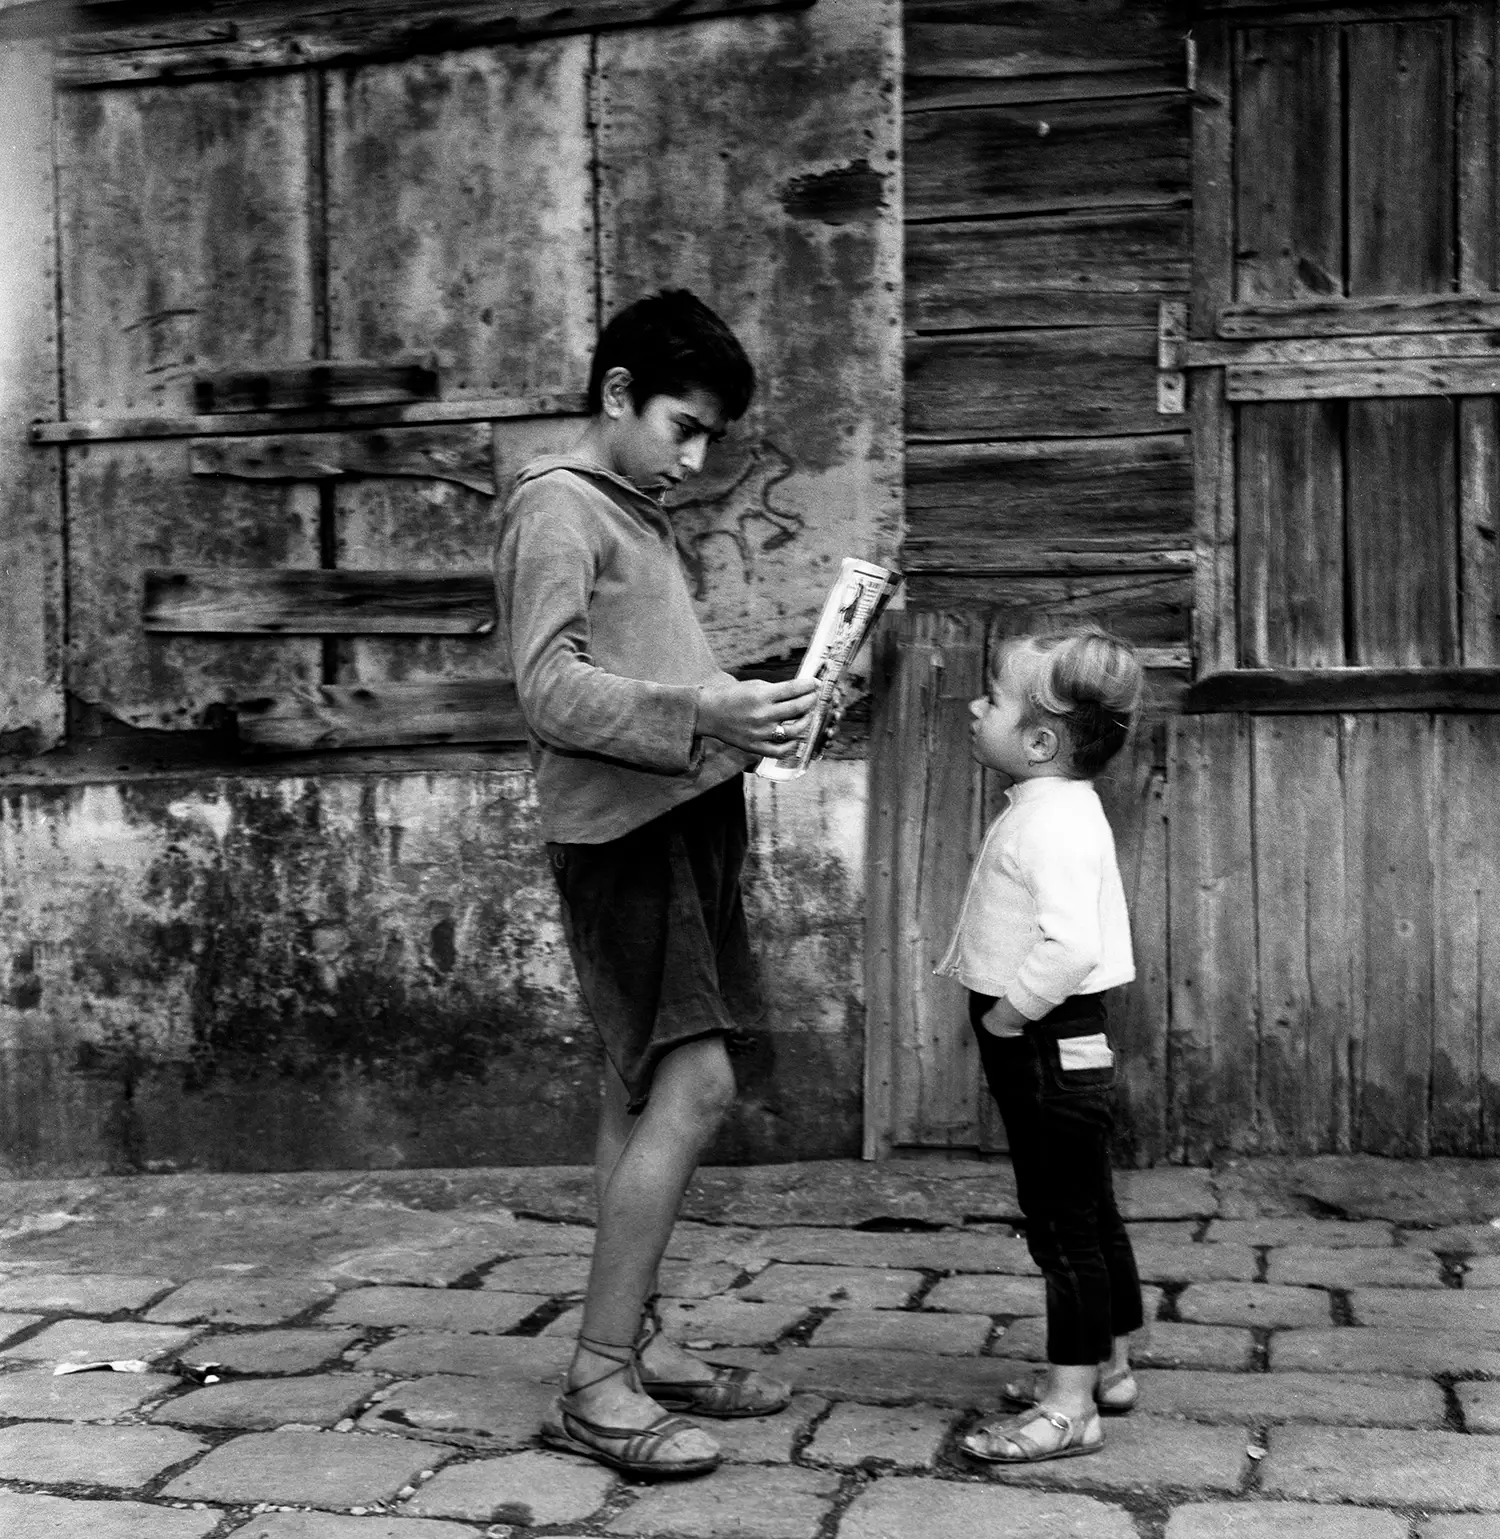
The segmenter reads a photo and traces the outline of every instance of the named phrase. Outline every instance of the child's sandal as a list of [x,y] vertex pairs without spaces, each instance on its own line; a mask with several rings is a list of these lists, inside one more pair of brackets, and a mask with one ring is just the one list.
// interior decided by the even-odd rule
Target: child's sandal
[[[1131,1367],[1101,1375],[1094,1393],[1096,1408],[1104,1415],[1124,1415],[1133,1410],[1138,1402],[1139,1389]],[[1007,1403],[1024,1407],[1034,1406],[1042,1400],[1046,1384],[1046,1373],[1042,1370],[1027,1379],[1008,1382],[1002,1386],[1001,1396]]]
[[[996,1464],[1029,1464],[1092,1454],[1103,1448],[1104,1438],[1097,1413],[1078,1421],[1059,1412],[1038,1412],[1031,1414],[985,1419],[961,1440],[961,1447],[970,1457]],[[1051,1446],[1028,1434],[1027,1429],[1044,1423],[1062,1433],[1061,1441]]]
[[[735,1419],[776,1414],[789,1404],[792,1397],[791,1385],[750,1368],[707,1362],[714,1375],[711,1379],[680,1381],[648,1377],[642,1364],[636,1370],[643,1391],[667,1409],[715,1419]],[[635,1344],[637,1358],[663,1329],[654,1295],[647,1303],[642,1325]]]

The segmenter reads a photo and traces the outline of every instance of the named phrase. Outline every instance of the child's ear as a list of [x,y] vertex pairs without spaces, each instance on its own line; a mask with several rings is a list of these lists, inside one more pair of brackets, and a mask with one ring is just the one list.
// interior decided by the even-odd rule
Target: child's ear
[[1056,758],[1060,748],[1059,734],[1053,729],[1044,725],[1036,725],[1027,735],[1025,746],[1028,760],[1033,765],[1047,764]]
[[613,419],[623,415],[630,402],[629,390],[633,380],[630,371],[622,366],[614,366],[606,371],[601,386],[601,397],[605,414]]

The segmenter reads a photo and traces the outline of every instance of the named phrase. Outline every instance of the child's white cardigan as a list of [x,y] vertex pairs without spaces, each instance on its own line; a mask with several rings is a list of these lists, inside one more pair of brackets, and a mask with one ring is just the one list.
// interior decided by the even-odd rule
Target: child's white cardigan
[[1091,781],[1044,777],[1016,783],[1007,793],[1008,807],[990,826],[974,864],[952,943],[935,971],[956,978],[976,992],[1007,998],[1027,1019],[1037,1020],[1070,996],[1102,991],[1135,978],[1127,910],[1110,828]]

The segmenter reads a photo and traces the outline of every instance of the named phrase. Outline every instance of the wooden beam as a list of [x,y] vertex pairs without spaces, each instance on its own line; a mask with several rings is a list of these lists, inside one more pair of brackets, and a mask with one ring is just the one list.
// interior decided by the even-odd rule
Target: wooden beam
[[1351,667],[1322,669],[1254,669],[1209,674],[1196,681],[1187,692],[1183,709],[1190,714],[1234,712],[1286,714],[1380,711],[1500,711],[1500,668],[1396,669]]
[[493,434],[485,424],[454,426],[436,426],[337,434],[293,434],[264,437],[197,440],[189,447],[189,468],[194,475],[257,480],[326,480],[352,476],[445,479],[491,497],[496,494]]
[[144,416],[32,423],[30,434],[32,443],[75,443],[185,437],[206,437],[296,432],[341,431],[426,423],[492,421],[520,418],[581,415],[586,405],[582,392],[564,392],[529,396],[422,402],[299,412],[226,413],[203,416]]
[[304,752],[335,748],[386,747],[487,742],[520,743],[527,739],[513,680],[493,678],[322,687],[281,697],[235,702],[239,739],[247,745],[262,749]]
[[314,570],[148,570],[145,575],[142,620],[147,632],[208,634],[486,635],[496,624],[493,578],[489,572],[401,572]]
[[1346,398],[1470,396],[1500,393],[1500,358],[1420,358],[1328,364],[1229,365],[1226,369],[1225,398],[1233,402]]
[[437,399],[439,376],[433,360],[392,363],[365,361],[310,361],[264,369],[237,369],[194,374],[192,378],[193,404],[196,414],[306,410],[325,410],[338,407],[397,404]]
[[1487,292],[1440,296],[1397,296],[1354,299],[1329,299],[1225,305],[1219,312],[1216,332],[1223,338],[1327,337],[1406,332],[1442,332],[1463,328],[1500,329],[1500,294]]
[[0,38],[51,33],[61,36],[58,83],[72,87],[290,69],[525,41],[540,37],[808,8],[815,0],[576,0],[561,6],[553,0],[450,0],[418,5],[409,0],[324,0],[309,7],[270,2],[239,7],[228,0],[211,0],[186,18],[169,6],[154,7],[142,17],[124,4],[71,5],[50,1],[15,8],[16,16],[0,14]]

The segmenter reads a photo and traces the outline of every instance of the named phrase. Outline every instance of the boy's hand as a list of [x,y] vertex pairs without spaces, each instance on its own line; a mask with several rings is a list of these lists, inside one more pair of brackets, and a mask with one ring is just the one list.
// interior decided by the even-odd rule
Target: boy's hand
[[1023,1035],[1028,1019],[1007,999],[1001,996],[980,1019],[985,1030],[992,1035],[1002,1037],[1017,1037]]
[[696,732],[719,739],[749,753],[780,759],[793,754],[810,725],[810,713],[818,688],[813,681],[788,681],[773,683],[761,680],[738,681],[726,678],[700,687]]

